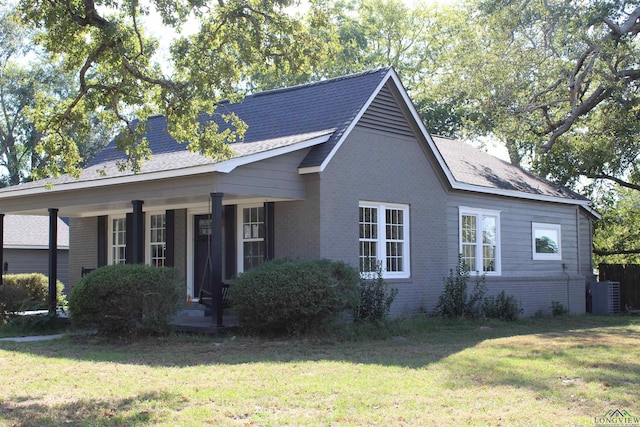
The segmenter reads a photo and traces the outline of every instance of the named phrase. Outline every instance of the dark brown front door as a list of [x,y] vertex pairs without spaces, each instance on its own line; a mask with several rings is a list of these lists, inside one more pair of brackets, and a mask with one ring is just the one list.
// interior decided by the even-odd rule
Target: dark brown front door
[[208,290],[211,271],[211,260],[213,255],[209,253],[209,240],[211,233],[211,215],[196,215],[194,219],[194,293],[193,298],[199,298],[201,289]]

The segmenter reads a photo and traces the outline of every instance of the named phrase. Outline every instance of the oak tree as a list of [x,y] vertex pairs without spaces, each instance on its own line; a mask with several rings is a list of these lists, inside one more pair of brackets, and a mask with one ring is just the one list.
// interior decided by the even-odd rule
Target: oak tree
[[[38,32],[35,40],[49,56],[49,60],[75,76],[75,90],[67,97],[41,96],[33,114],[36,127],[41,134],[40,150],[49,158],[40,176],[56,176],[63,172],[79,175],[81,158],[75,139],[85,139],[91,130],[90,114],[98,114],[102,123],[122,125],[117,147],[127,153],[127,161],[119,166],[139,171],[143,161],[152,154],[144,137],[147,121],[151,115],[162,114],[167,117],[167,131],[178,141],[188,143],[189,149],[217,159],[226,158],[232,153],[228,143],[242,139],[246,126],[240,117],[216,110],[222,100],[240,99],[243,79],[254,70],[284,63],[292,70],[307,68],[324,48],[301,23],[291,17],[285,9],[292,4],[287,0],[20,0],[18,8],[23,22]],[[156,32],[176,31],[177,35],[170,49],[168,63],[163,68],[156,56],[160,44],[143,22],[152,15],[160,18]],[[220,114],[229,126],[218,126],[214,120],[200,121],[202,115]],[[181,35],[186,24],[197,29]]]

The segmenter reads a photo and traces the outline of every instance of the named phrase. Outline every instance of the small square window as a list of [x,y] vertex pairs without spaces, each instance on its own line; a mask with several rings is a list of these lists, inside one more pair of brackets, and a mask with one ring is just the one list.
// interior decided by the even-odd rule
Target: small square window
[[559,224],[537,223],[532,223],[532,258],[535,260],[562,260],[561,247],[561,227]]

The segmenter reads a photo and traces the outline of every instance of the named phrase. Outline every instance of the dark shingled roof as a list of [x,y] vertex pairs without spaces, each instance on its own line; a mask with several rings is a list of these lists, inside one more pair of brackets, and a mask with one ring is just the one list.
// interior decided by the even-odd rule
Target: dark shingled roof
[[[4,218],[4,248],[22,248],[26,249],[33,248],[48,248],[49,244],[49,216],[6,215]],[[69,227],[61,218],[57,218],[57,244],[60,249],[69,249]]]
[[[300,145],[311,149],[299,167],[310,168],[321,166],[386,78],[393,72],[390,67],[372,70],[313,83],[248,95],[239,103],[221,103],[217,113],[232,112],[246,122],[248,127],[244,140],[232,144],[234,165],[252,161],[259,157],[249,157],[260,153],[268,155],[270,151]],[[524,196],[561,198],[581,202],[588,200],[568,189],[551,183],[462,142],[434,136],[434,147],[440,155],[445,172],[453,181],[451,186],[468,190],[517,196],[517,192]],[[160,115],[148,119],[147,137],[154,157],[142,164],[141,174],[168,171],[180,175],[180,170],[215,164],[213,160],[187,150],[186,144],[179,144],[166,133],[166,119]],[[125,158],[124,154],[116,150],[114,141],[93,160],[83,172],[79,180],[67,176],[47,181],[56,185],[75,182],[104,180],[134,176],[132,171],[119,171],[116,162]],[[0,193],[43,186],[43,181],[0,189]],[[217,121],[222,130],[228,125],[218,116],[208,118]],[[282,149],[272,154],[281,154]]]
[[[300,135],[317,135],[333,133],[330,139],[320,148],[314,149],[304,161],[304,166],[315,166],[320,165],[388,72],[389,68],[378,69],[313,83],[259,93],[247,96],[239,103],[222,103],[216,111],[221,114],[232,112],[248,124],[248,128],[243,141],[231,144],[238,157],[300,142]],[[149,119],[148,124],[147,135],[154,158],[160,155],[170,153],[174,154],[186,152],[186,145],[178,143],[166,133],[166,119],[160,115]],[[91,162],[90,167],[116,160],[124,160],[124,154],[116,150],[114,141]],[[198,155],[187,155],[173,159],[174,168],[194,166],[213,162],[205,159]],[[218,116],[214,116],[222,130],[228,125]],[[143,167],[143,173],[154,168],[148,164]],[[257,146],[250,149],[249,145]],[[270,140],[270,144],[263,143]]]
[[582,200],[587,199],[565,187],[552,183],[461,141],[439,137],[431,137],[456,182],[475,186],[501,190],[511,190],[536,195]]

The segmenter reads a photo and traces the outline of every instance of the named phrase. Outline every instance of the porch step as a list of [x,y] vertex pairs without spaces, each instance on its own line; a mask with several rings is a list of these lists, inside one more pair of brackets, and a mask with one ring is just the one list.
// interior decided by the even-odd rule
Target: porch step
[[200,304],[196,303],[192,303],[184,306],[177,311],[176,316],[183,317],[205,317],[207,314],[210,315],[209,310],[204,306]]

